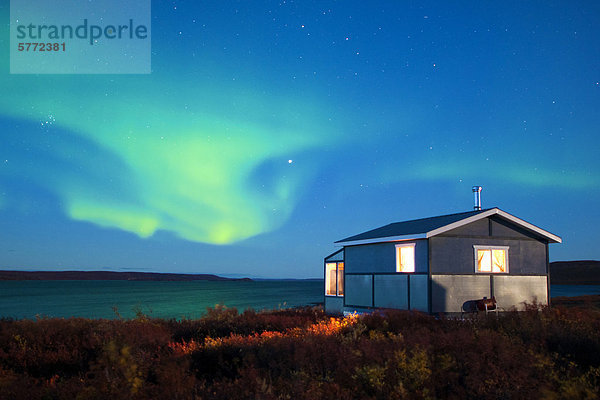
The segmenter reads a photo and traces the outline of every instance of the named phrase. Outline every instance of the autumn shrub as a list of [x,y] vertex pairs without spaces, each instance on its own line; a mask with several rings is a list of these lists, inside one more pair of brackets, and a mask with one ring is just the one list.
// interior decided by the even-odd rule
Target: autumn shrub
[[561,307],[541,307],[539,308],[531,308],[524,312],[514,312],[506,313],[501,319],[491,318],[483,320],[481,324],[498,331],[508,336],[521,339],[529,347],[541,351],[556,353],[563,362],[576,364],[581,367],[587,368],[592,367],[600,367],[600,317],[598,312],[593,310],[577,308],[568,309]]
[[48,378],[56,374],[65,375],[72,375],[88,367],[90,360],[96,357],[101,338],[95,328],[98,323],[94,321],[78,318],[58,322],[51,319],[42,319],[35,321],[26,320],[20,321],[2,321],[0,332],[0,365],[18,373],[26,373],[31,376]]
[[180,321],[176,320],[163,321],[171,332],[175,341],[186,341],[193,340],[202,341],[207,337],[224,337],[232,334],[249,335],[266,331],[277,331],[282,332],[290,328],[307,326],[325,318],[325,314],[321,308],[309,307],[302,307],[294,309],[265,311],[259,312],[249,309],[241,313],[235,308],[230,308],[220,305],[209,307],[203,318],[195,320],[185,319]]
[[361,316],[331,317],[314,308],[257,312],[215,307],[199,320],[168,320],[149,318],[142,314],[133,319],[99,320],[80,319],[0,320],[0,399],[278,399],[282,398],[305,399],[333,398],[340,399],[523,399],[573,399],[598,398],[600,394],[600,313],[579,308],[550,308],[534,305],[524,312],[493,314],[466,320],[431,316],[416,312],[385,310]]

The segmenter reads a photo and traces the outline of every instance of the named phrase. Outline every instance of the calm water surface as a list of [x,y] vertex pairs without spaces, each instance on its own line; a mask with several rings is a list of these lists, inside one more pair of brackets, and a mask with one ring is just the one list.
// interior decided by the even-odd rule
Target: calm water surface
[[[197,318],[202,316],[208,307],[213,307],[218,304],[236,308],[241,311],[250,308],[257,310],[283,308],[313,304],[323,301],[323,281],[315,281],[274,280],[272,281],[236,281],[214,282],[203,281],[181,282],[125,281],[0,281],[0,317],[25,318],[34,318],[38,316],[61,317],[113,318],[117,316],[114,309],[122,316],[127,318],[134,317],[137,310],[154,317],[169,318]],[[573,296],[589,294],[600,294],[600,285],[551,285],[551,296]]]
[[274,281],[228,281],[220,282],[200,281],[178,282],[128,281],[0,281],[0,317],[31,318],[38,316],[60,317],[113,318],[117,316],[113,309],[117,309],[119,314],[124,317],[134,317],[137,310],[154,317],[169,318],[197,318],[203,315],[207,308],[220,304],[243,311],[247,308],[253,308],[257,310],[282,308],[305,305],[323,301],[322,292],[323,282],[318,280],[312,281],[278,280]]
[[555,297],[564,296],[571,297],[585,295],[600,295],[600,285],[551,285],[551,297]]

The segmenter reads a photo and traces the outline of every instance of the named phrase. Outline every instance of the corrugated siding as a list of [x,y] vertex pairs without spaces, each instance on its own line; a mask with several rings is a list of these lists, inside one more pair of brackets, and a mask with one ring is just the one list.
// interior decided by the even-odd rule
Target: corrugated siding
[[547,283],[547,276],[515,276],[505,275],[503,276],[493,276],[493,291],[498,303],[498,307],[506,309],[513,307],[519,310],[524,309],[523,301],[532,304],[534,300],[542,304],[547,304],[548,300]]
[[509,274],[546,274],[546,243],[534,240],[502,239],[490,238],[451,237],[437,236],[429,239],[431,250],[431,265],[432,273],[443,274],[470,274],[475,272],[474,245],[509,246]]
[[325,303],[324,301],[325,312],[329,314],[342,314],[343,312],[344,306],[343,308],[344,298],[342,297],[335,297],[325,296]]
[[375,300],[375,307],[402,309],[408,309],[408,277],[404,274],[396,274],[394,275],[378,275],[374,276]]
[[432,275],[432,312],[461,312],[463,303],[472,300],[480,299],[484,297],[491,298],[490,279],[489,275]]
[[337,261],[335,262],[340,262],[344,261],[344,253],[343,249],[333,254],[325,259],[326,262],[332,262]]
[[432,312],[461,312],[462,306],[466,301],[478,300],[484,297],[495,296],[499,310],[508,310],[512,308],[519,310],[524,309],[524,302],[531,303],[535,300],[541,304],[547,304],[548,299],[547,284],[547,276],[515,276],[498,274],[498,275],[432,275]]
[[459,235],[463,236],[467,235],[472,236],[489,236],[489,218],[484,218],[462,226],[446,232],[441,235]]
[[372,289],[372,275],[349,275],[345,274],[345,303],[352,306],[371,307],[373,306]]
[[428,244],[427,240],[414,240],[416,241],[396,242],[382,243],[345,247],[345,271],[348,273],[396,273],[396,262],[395,245],[399,243],[408,244],[415,243],[415,272],[423,273],[427,273],[428,269]]
[[410,309],[424,312],[428,312],[428,303],[429,299],[428,292],[428,275],[414,275],[414,274],[410,276]]
[[492,235],[495,237],[521,238],[525,239],[532,238],[538,238],[532,233],[524,229],[513,224],[498,217],[490,217],[491,221],[492,229]]

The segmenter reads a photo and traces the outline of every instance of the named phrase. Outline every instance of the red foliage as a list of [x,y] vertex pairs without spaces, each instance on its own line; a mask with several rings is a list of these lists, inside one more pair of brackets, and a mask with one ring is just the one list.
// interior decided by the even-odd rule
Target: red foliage
[[504,398],[596,398],[600,393],[600,314],[582,309],[534,309],[471,320],[438,319],[423,314],[390,310],[375,314],[330,319],[320,309],[308,309],[262,312],[246,311],[240,314],[234,309],[214,308],[203,319],[182,321],[151,319],[141,316],[133,320],[92,320],[80,319],[0,320],[0,399],[107,399],[195,399],[272,399],[285,398],[304,399],[333,398],[337,399]]

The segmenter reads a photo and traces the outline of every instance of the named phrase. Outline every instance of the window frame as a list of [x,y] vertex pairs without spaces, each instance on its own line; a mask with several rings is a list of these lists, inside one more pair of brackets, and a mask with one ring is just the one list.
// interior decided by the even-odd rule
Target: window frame
[[[401,244],[396,244],[395,247],[396,268],[395,272],[401,274],[408,274],[416,272],[416,243],[403,243]],[[400,266],[401,256],[401,248],[408,248],[413,247],[413,271],[400,271],[401,264]]]
[[[325,265],[325,296],[334,297],[344,297],[344,293],[345,287],[344,283],[345,273],[344,274],[345,268],[344,261],[333,261],[327,262],[326,260]],[[329,271],[328,264],[335,264],[335,294],[328,294],[328,278],[327,274]],[[342,289],[340,295],[340,285]],[[341,272],[340,269],[340,263],[341,265]],[[341,280],[341,285],[339,284]]]
[[[476,274],[509,274],[510,269],[509,268],[509,250],[510,246],[486,245],[473,245],[474,253],[474,270]],[[478,250],[489,250],[491,251],[496,250],[504,250],[505,258],[505,271],[501,272],[489,271],[478,271]],[[493,264],[490,268],[493,269]],[[493,263],[493,257],[492,260]]]

